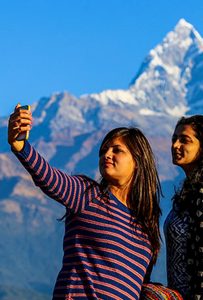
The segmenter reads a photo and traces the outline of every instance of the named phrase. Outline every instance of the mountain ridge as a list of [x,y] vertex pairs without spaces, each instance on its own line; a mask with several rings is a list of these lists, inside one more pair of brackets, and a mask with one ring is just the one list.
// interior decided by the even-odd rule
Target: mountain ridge
[[[174,184],[181,175],[178,169],[171,165],[170,150],[171,136],[177,119],[185,114],[203,113],[203,77],[203,45],[201,37],[191,24],[181,19],[175,27],[173,31],[169,32],[160,44],[150,51],[128,88],[124,90],[106,90],[96,94],[88,94],[77,97],[67,92],[55,93],[48,97],[43,97],[31,105],[33,114],[34,122],[30,137],[30,141],[49,162],[53,166],[71,174],[83,173],[99,180],[98,161],[98,148],[103,137],[111,128],[123,126],[135,126],[140,128],[148,138],[154,152],[165,195],[162,200],[163,216],[161,224],[170,207],[170,200]],[[1,257],[0,276],[1,281],[0,292],[0,299],[4,300],[9,299],[8,287],[12,281],[20,289],[22,287],[35,293],[40,297],[50,295],[59,268],[62,257],[63,222],[55,221],[64,215],[64,209],[44,195],[34,185],[29,176],[11,152],[7,140],[7,118],[0,118],[0,133],[5,143],[2,143],[0,151],[0,185],[1,189],[0,200],[0,229],[2,238],[0,242],[0,253]],[[165,270],[158,267],[164,265],[164,257],[162,253],[152,278],[165,283]],[[18,299],[24,300],[20,295]]]

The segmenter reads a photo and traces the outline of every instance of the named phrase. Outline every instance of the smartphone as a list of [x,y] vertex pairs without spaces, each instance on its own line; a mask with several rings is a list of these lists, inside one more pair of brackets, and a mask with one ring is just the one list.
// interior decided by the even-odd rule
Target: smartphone
[[[26,131],[21,133],[17,136],[16,140],[19,141],[27,140],[29,137],[29,131]],[[32,109],[30,107],[30,105],[26,105],[22,106],[18,109],[23,110],[28,110]]]

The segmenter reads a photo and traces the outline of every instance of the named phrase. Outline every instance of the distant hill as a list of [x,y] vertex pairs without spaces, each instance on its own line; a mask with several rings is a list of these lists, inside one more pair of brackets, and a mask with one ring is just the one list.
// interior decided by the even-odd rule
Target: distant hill
[[[138,126],[146,135],[150,141],[156,157],[163,189],[165,196],[162,200],[163,216],[161,222],[161,226],[170,207],[170,198],[173,191],[173,187],[181,176],[178,169],[171,165],[170,150],[170,141],[174,126],[178,118],[185,114],[203,113],[203,40],[192,25],[181,19],[173,30],[167,34],[163,41],[153,49],[149,53],[129,86],[127,90],[107,90],[97,94],[82,95],[78,98],[66,92],[54,94],[50,97],[40,99],[32,105],[34,123],[29,140],[49,162],[53,166],[57,167],[70,174],[83,173],[98,179],[98,148],[103,137],[108,130],[120,126]],[[55,279],[60,268],[62,257],[63,223],[56,220],[64,215],[64,209],[58,204],[44,196],[32,183],[29,176],[11,152],[7,143],[7,118],[0,118],[1,145],[0,150],[0,232],[1,236],[0,245],[0,300],[50,299]],[[159,260],[153,274],[153,279],[165,283],[166,281],[164,251],[164,245]]]

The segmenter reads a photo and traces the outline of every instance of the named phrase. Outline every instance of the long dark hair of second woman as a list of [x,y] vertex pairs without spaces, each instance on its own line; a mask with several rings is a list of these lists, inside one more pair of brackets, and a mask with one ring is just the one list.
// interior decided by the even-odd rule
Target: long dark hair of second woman
[[[160,200],[161,188],[156,168],[153,152],[147,139],[139,129],[133,127],[131,128],[122,127],[114,129],[108,133],[101,144],[99,153],[101,155],[103,147],[110,141],[115,138],[121,137],[130,151],[137,166],[134,176],[130,197],[127,202],[128,207],[133,211],[133,215],[141,225],[148,236],[152,247],[153,256],[152,261],[155,264],[160,247],[160,238],[159,219],[161,214],[161,210],[159,204]],[[108,185],[104,178],[102,178],[101,183],[102,187],[105,189]]]
[[195,193],[198,189],[203,183],[203,115],[194,115],[190,117],[182,117],[177,123],[175,129],[179,126],[187,125],[191,126],[195,133],[196,138],[200,141],[200,145],[201,151],[199,155],[198,162],[197,166],[189,176],[184,181],[181,190],[179,190],[175,191],[175,194],[172,200],[173,200],[174,204],[174,208],[175,208],[177,204],[179,209],[183,210],[189,207],[187,206],[191,204],[191,199],[192,195],[191,194]]

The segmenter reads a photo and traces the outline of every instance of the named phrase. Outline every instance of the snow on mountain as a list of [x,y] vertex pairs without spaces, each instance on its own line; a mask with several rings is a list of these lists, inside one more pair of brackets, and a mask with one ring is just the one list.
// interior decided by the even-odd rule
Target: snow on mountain
[[[150,138],[155,151],[159,157],[160,175],[162,179],[172,178],[175,173],[165,172],[167,164],[170,164],[169,152],[170,146],[170,139],[175,123],[179,117],[187,113],[191,114],[195,112],[202,113],[203,93],[203,51],[203,41],[201,37],[191,24],[181,19],[175,27],[173,31],[169,32],[160,44],[150,51],[135,78],[127,90],[107,90],[97,94],[82,95],[78,98],[66,92],[56,93],[50,97],[42,98],[32,105],[34,123],[30,138],[33,143],[48,160],[67,171],[74,172],[82,170],[89,172],[91,176],[97,175],[96,160],[93,162],[91,155],[97,150],[102,137],[109,129],[119,126],[138,126]],[[2,168],[0,175],[1,180],[10,176],[19,176],[18,163],[12,169],[13,161],[7,156],[8,146],[3,146],[0,161]],[[0,132],[2,136],[6,136],[6,124],[5,119],[0,119]],[[162,146],[156,141],[160,137],[167,146],[162,156]],[[169,157],[166,161],[164,156]],[[15,193],[17,189],[13,186]]]
[[[178,173],[177,169],[171,165],[170,150],[171,136],[177,119],[184,114],[203,113],[203,40],[194,27],[182,18],[175,27],[173,31],[169,32],[160,44],[150,51],[128,89],[122,90],[107,90],[100,93],[83,95],[78,98],[66,92],[55,93],[50,97],[45,97],[36,102],[32,106],[34,122],[30,137],[30,141],[49,162],[53,166],[70,173],[83,173],[98,179],[98,148],[103,137],[108,130],[120,126],[137,126],[144,132],[149,139],[156,157],[159,173],[166,196],[163,202],[164,213],[170,205],[170,194],[173,189],[174,180]],[[1,283],[6,286],[11,282],[30,291],[43,294],[45,299],[46,293],[50,293],[61,258],[58,245],[60,238],[57,234],[58,224],[54,223],[56,219],[62,216],[61,207],[46,198],[32,183],[29,176],[10,152],[10,148],[7,143],[7,118],[0,118],[0,133],[2,142],[0,152],[0,221],[1,245],[0,249],[1,265],[0,269]],[[155,280],[162,282],[163,276],[158,273]],[[0,295],[11,289],[0,287]],[[20,300],[29,299],[21,295]],[[32,273],[32,280],[27,280]]]
[[168,33],[161,43],[151,50],[149,54],[146,58],[131,85],[130,90],[134,95],[134,96],[145,108],[146,106],[153,111],[164,113],[174,116],[180,117],[190,110],[187,99],[187,95],[190,91],[188,89],[188,84],[192,78],[195,61],[203,52],[203,40],[194,27],[183,19],[181,19],[176,26],[174,30]]
[[[194,27],[182,18],[175,27],[173,31],[169,32],[160,44],[150,51],[135,78],[127,90],[107,90],[97,94],[82,95],[78,98],[65,92],[53,94],[49,99],[43,98],[33,106],[33,113],[35,117],[35,125],[40,126],[43,124],[42,134],[46,132],[46,138],[41,142],[43,147],[45,140],[51,140],[58,144],[62,143],[66,145],[71,145],[75,137],[82,134],[87,134],[96,130],[118,126],[120,124],[126,125],[128,124],[140,126],[148,131],[153,123],[155,130],[154,134],[158,134],[157,123],[164,119],[173,125],[176,119],[187,113],[191,113],[200,109],[202,105],[203,80],[200,76],[203,68],[202,58],[203,52],[203,40]],[[162,129],[171,133],[172,129],[168,124]]]
[[[96,100],[98,100],[101,104],[106,105],[111,104],[111,102],[116,102],[114,103],[119,104],[122,106],[126,105],[124,104],[138,105],[138,103],[131,93],[128,92],[130,91],[124,90],[108,90],[104,91],[100,94],[90,94],[90,98],[91,97]],[[85,99],[86,97],[87,96],[82,96],[81,99]]]

